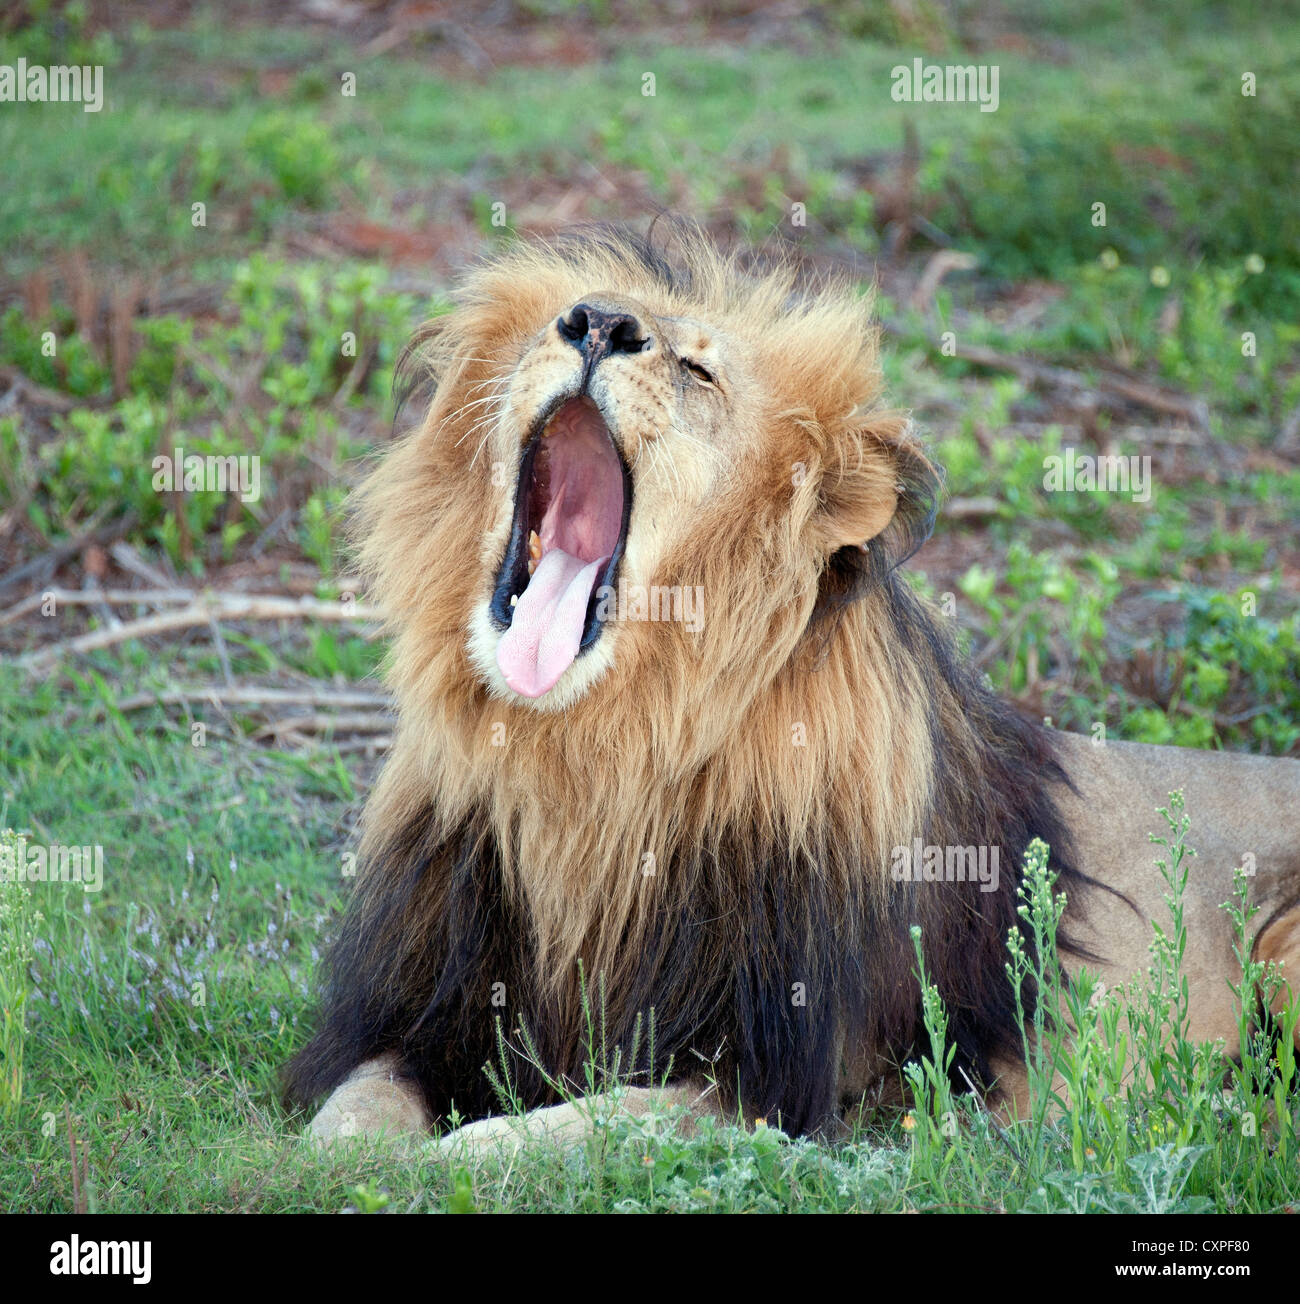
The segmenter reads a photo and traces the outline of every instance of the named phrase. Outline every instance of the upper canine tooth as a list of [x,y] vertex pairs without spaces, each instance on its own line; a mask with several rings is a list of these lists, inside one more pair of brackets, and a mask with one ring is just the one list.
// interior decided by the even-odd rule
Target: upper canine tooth
[[534,559],[530,559],[527,567],[529,576],[532,576],[536,569],[538,562]]
[[530,558],[534,561],[540,560],[542,553],[542,547],[540,539],[536,531],[532,530],[529,537],[529,552]]

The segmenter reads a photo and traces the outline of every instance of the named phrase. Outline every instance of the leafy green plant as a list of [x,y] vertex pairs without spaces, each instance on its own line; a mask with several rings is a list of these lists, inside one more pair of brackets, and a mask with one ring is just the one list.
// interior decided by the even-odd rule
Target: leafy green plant
[[948,1016],[937,987],[929,981],[924,962],[921,928],[913,926],[911,935],[917,962],[924,1024],[929,1042],[928,1053],[905,1064],[904,1071],[911,1093],[914,1109],[904,1121],[911,1134],[915,1173],[929,1181],[941,1180],[945,1169],[961,1152],[953,1142],[957,1135],[959,1114],[951,1085],[951,1073],[957,1047],[947,1038]]
[[71,314],[60,311],[49,320],[38,322],[29,320],[20,306],[12,305],[0,317],[0,360],[16,366],[38,383],[81,397],[87,397],[105,392],[109,383],[109,371],[75,330]]
[[1188,587],[1167,595],[1168,600],[1182,602],[1187,612],[1186,622],[1167,635],[1162,648],[1169,658],[1173,683],[1170,698],[1163,710],[1148,706],[1127,711],[1122,723],[1123,736],[1144,741],[1205,748],[1250,739],[1263,750],[1285,755],[1300,743],[1300,685],[1293,670],[1300,654],[1300,616],[1277,622],[1257,613],[1260,595],[1253,592],[1231,595]]
[[1052,1154],[1049,1112],[1056,1101],[1055,1076],[1063,1048],[1057,1013],[1062,986],[1060,960],[1055,937],[1066,905],[1065,894],[1054,894],[1055,875],[1049,872],[1047,845],[1036,838],[1026,850],[1023,882],[1017,887],[1017,913],[1025,923],[1011,928],[1007,942],[1010,957],[1005,969],[1014,994],[1017,1023],[1025,1056],[1028,1103],[1027,1116],[1019,1129],[1024,1139],[1023,1161],[1030,1180],[1040,1180]]
[[[1297,1154],[1297,1124],[1295,1090],[1297,1081],[1296,1031],[1300,1020],[1300,1000],[1274,961],[1264,962],[1256,958],[1250,926],[1261,908],[1250,900],[1250,875],[1243,865],[1235,868],[1233,897],[1222,907],[1229,912],[1235,931],[1234,951],[1240,967],[1240,980],[1232,984],[1237,1020],[1239,1055],[1231,1067],[1241,1148],[1251,1150],[1251,1185],[1263,1186],[1261,1169],[1269,1164],[1293,1165]],[[1264,1018],[1255,1018],[1258,1011],[1265,1011]]]
[[329,130],[323,123],[297,114],[268,114],[254,121],[245,134],[244,145],[250,158],[269,175],[285,198],[314,207],[322,205],[337,174],[339,163]]
[[390,1197],[388,1193],[377,1190],[365,1183],[360,1183],[349,1191],[349,1205],[345,1211],[366,1214],[382,1213],[386,1211],[390,1204]]
[[1087,683],[1103,693],[1102,675],[1105,614],[1120,591],[1115,565],[1102,556],[1089,552],[1072,569],[1056,554],[1033,551],[1018,540],[1009,547],[1002,576],[979,564],[971,566],[958,582],[962,592],[986,617],[997,632],[991,648],[983,653],[993,682],[1000,690],[1020,695],[1038,684],[1052,669],[1060,669],[1067,656],[1077,664]]
[[[1189,879],[1188,820],[1181,791],[1160,811],[1167,832],[1151,840],[1164,850],[1155,867],[1164,884],[1169,924],[1154,921],[1148,974],[1109,992],[1086,967],[1066,976],[1056,938],[1066,904],[1042,841],[1030,844],[1018,893],[1020,922],[1010,932],[1008,969],[1025,1057],[1027,1094],[1024,1115],[1001,1133],[1027,1186],[1026,1210],[1194,1212],[1215,1206],[1196,1182],[1196,1172],[1237,1171],[1256,1208],[1268,1203],[1282,1162],[1296,1153],[1296,1058],[1294,1043],[1300,1008],[1276,969],[1253,960],[1246,874],[1237,870],[1232,911],[1241,980],[1232,984],[1237,1001],[1240,1062],[1228,1062],[1222,1042],[1195,1043],[1190,1036],[1190,991],[1183,969],[1188,944],[1183,904]],[[937,1181],[934,1157],[943,1153],[931,1121],[951,1052],[942,1036],[946,1021],[921,969],[922,998],[932,1046],[907,1073],[917,1111],[907,1116],[923,1163],[913,1166],[914,1177]],[[990,1164],[970,1129],[970,1139],[947,1143],[964,1154],[944,1166],[946,1180],[959,1172],[968,1188]],[[1258,1010],[1273,1007],[1280,1012],[1258,1024]],[[1226,1097],[1220,1086],[1229,1074],[1236,1090]]]
[[1171,792],[1168,807],[1158,811],[1167,824],[1166,836],[1151,835],[1151,841],[1165,849],[1165,854],[1155,862],[1166,887],[1163,896],[1171,917],[1168,929],[1154,920],[1147,984],[1129,989],[1125,1009],[1129,1044],[1136,1066],[1129,1092],[1130,1109],[1157,1142],[1167,1141],[1185,1147],[1200,1128],[1214,1129],[1209,1109],[1216,1076],[1222,1077],[1222,1048],[1191,1043],[1189,983],[1182,970],[1188,944],[1183,904],[1189,873],[1188,859],[1196,854],[1185,842],[1191,822],[1185,814],[1183,793]]
[[[110,407],[79,408],[54,419],[59,436],[32,449],[29,434],[17,423],[0,425],[0,464],[14,471],[0,486],[0,495],[22,491],[27,513],[47,536],[71,530],[92,514],[130,512],[136,536],[161,546],[177,567],[198,573],[211,561],[230,558],[241,538],[260,535],[286,506],[295,515],[301,549],[328,574],[337,566],[342,485],[319,486],[321,465],[350,462],[366,447],[339,418],[344,406],[386,400],[394,364],[415,316],[412,297],[389,290],[383,269],[366,265],[290,268],[257,254],[235,269],[222,320],[200,326],[191,320],[166,315],[142,321],[142,346],[132,365],[130,392]],[[59,370],[41,355],[37,328],[15,306],[0,317],[0,360],[10,360],[41,382],[99,394],[107,388],[107,375],[74,335],[60,345]],[[240,501],[217,489],[170,494],[155,489],[154,459],[179,447],[189,456],[258,456],[260,500]]]
[[16,29],[0,32],[0,62],[13,64],[18,57],[25,57],[31,65],[53,65],[64,64],[113,66],[119,61],[119,51],[112,33],[104,28],[92,30],[89,7],[85,0],[22,0],[12,15],[6,15],[6,28]]

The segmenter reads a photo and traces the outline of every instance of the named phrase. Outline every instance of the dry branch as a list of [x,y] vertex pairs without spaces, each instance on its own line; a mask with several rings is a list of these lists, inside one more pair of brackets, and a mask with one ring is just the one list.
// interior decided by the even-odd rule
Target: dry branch
[[125,534],[135,523],[135,514],[130,512],[103,524],[103,512],[98,512],[77,537],[55,545],[50,549],[0,577],[0,592],[33,578],[39,583],[52,574],[66,561],[92,544],[104,544]]
[[336,714],[322,713],[285,717],[267,724],[254,733],[254,738],[263,738],[301,731],[319,732],[332,730],[336,733],[382,733],[390,731],[394,722],[393,715],[377,712],[353,712]]
[[1029,384],[1066,391],[1078,395],[1097,394],[1179,417],[1200,430],[1208,429],[1208,412],[1204,401],[1156,387],[1140,380],[1112,374],[1102,374],[1093,382],[1081,374],[1063,367],[1036,362],[1028,358],[1004,353],[983,346],[958,344],[955,349],[955,356],[979,366],[1013,373]]
[[944,278],[952,271],[972,270],[978,266],[978,259],[971,254],[948,249],[940,249],[931,256],[909,300],[909,306],[916,311],[928,311]]
[[345,741],[336,741],[332,743],[333,750],[340,754],[362,753],[371,754],[378,751],[386,751],[390,749],[393,742],[392,734],[386,734]]
[[92,589],[78,590],[56,588],[33,592],[12,607],[0,613],[0,626],[6,625],[39,608],[48,597],[56,606],[65,605],[137,604],[158,606],[193,602],[196,595],[192,590],[179,589],[145,590]]
[[346,622],[375,622],[383,617],[378,608],[361,604],[319,600],[311,597],[289,598],[249,595],[218,595],[203,597],[185,608],[130,622],[117,629],[100,629],[27,655],[19,662],[32,671],[48,669],[64,655],[83,653],[126,641],[206,625],[212,621],[287,620],[311,619]]
[[174,580],[146,561],[132,545],[122,539],[113,544],[109,550],[110,556],[118,566],[144,580],[156,588],[166,589],[174,587]]
[[1003,505],[997,498],[982,496],[980,497],[960,497],[950,500],[942,509],[942,516],[947,519],[970,519],[998,515],[1003,509]]
[[0,363],[0,383],[24,396],[32,404],[61,414],[79,408],[107,406],[113,399],[100,396],[78,396],[65,394],[35,382],[17,367]]
[[381,710],[391,706],[391,698],[386,694],[377,692],[323,689],[280,689],[241,685],[210,684],[168,689],[134,695],[117,703],[115,708],[123,713],[156,705],[172,705],[184,703],[218,702],[222,704],[279,706],[300,705],[319,707],[350,708],[370,707]]

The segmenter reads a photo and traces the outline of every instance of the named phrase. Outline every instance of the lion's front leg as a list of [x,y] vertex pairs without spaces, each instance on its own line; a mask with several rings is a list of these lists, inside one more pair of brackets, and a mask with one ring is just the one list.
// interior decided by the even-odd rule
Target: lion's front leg
[[494,1116],[465,1125],[438,1139],[434,1146],[441,1153],[461,1154],[496,1150],[511,1154],[530,1141],[545,1141],[567,1146],[578,1144],[591,1135],[599,1124],[619,1111],[637,1117],[653,1112],[664,1112],[676,1106],[685,1106],[694,1116],[716,1111],[715,1097],[706,1088],[685,1084],[663,1088],[626,1088],[534,1110],[522,1115]]
[[335,1140],[358,1136],[371,1137],[382,1135],[392,1137],[428,1132],[431,1121],[418,1089],[400,1075],[396,1055],[386,1055],[368,1061],[355,1070],[330,1096],[311,1122],[307,1134],[315,1141],[326,1144]]

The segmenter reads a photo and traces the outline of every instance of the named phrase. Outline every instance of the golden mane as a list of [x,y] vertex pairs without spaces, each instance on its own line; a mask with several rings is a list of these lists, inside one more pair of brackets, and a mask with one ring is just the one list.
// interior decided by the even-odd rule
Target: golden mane
[[[1014,868],[1033,835],[1068,849],[1045,783],[1059,774],[1046,736],[997,703],[956,656],[949,633],[894,569],[927,535],[939,482],[902,416],[883,410],[870,300],[843,283],[806,284],[789,263],[753,270],[687,231],[670,261],[626,233],[605,230],[507,249],[467,276],[452,312],[421,331],[407,366],[437,387],[424,422],[382,459],[356,495],[356,541],[372,594],[392,613],[389,676],[400,713],[392,754],[367,807],[358,893],[333,958],[322,1029],[291,1072],[290,1095],[305,1101],[332,1087],[361,1057],[398,1047],[434,1111],[488,1112],[492,1102],[481,1064],[494,1056],[494,1018],[526,1022],[552,1077],[576,1076],[582,1063],[579,969],[602,990],[612,1039],[625,1044],[652,1007],[660,1059],[721,1052],[720,1076],[754,1112],[780,1111],[795,1129],[820,1124],[845,1092],[877,1079],[910,1047],[918,1010],[908,926],[919,922],[939,950],[931,959],[951,1007],[962,1062],[983,1073],[986,1050],[1010,1040],[1009,996],[989,983],[1014,912]],[[702,318],[743,339],[758,361],[764,421],[725,467],[732,493],[698,508],[688,547],[664,557],[658,582],[704,586],[710,618],[696,634],[670,623],[619,644],[618,663],[565,710],[542,711],[492,693],[470,656],[466,620],[498,558],[487,543],[500,510],[481,440],[503,410],[512,372],[540,326],[595,288],[647,304],[658,316]],[[926,843],[1002,846],[1007,875],[996,894],[924,894],[890,880],[891,848]],[[864,544],[812,547],[828,513],[850,520],[877,513],[886,495],[888,524]],[[536,1104],[550,1097],[545,1082],[522,1063],[516,1067]]]

